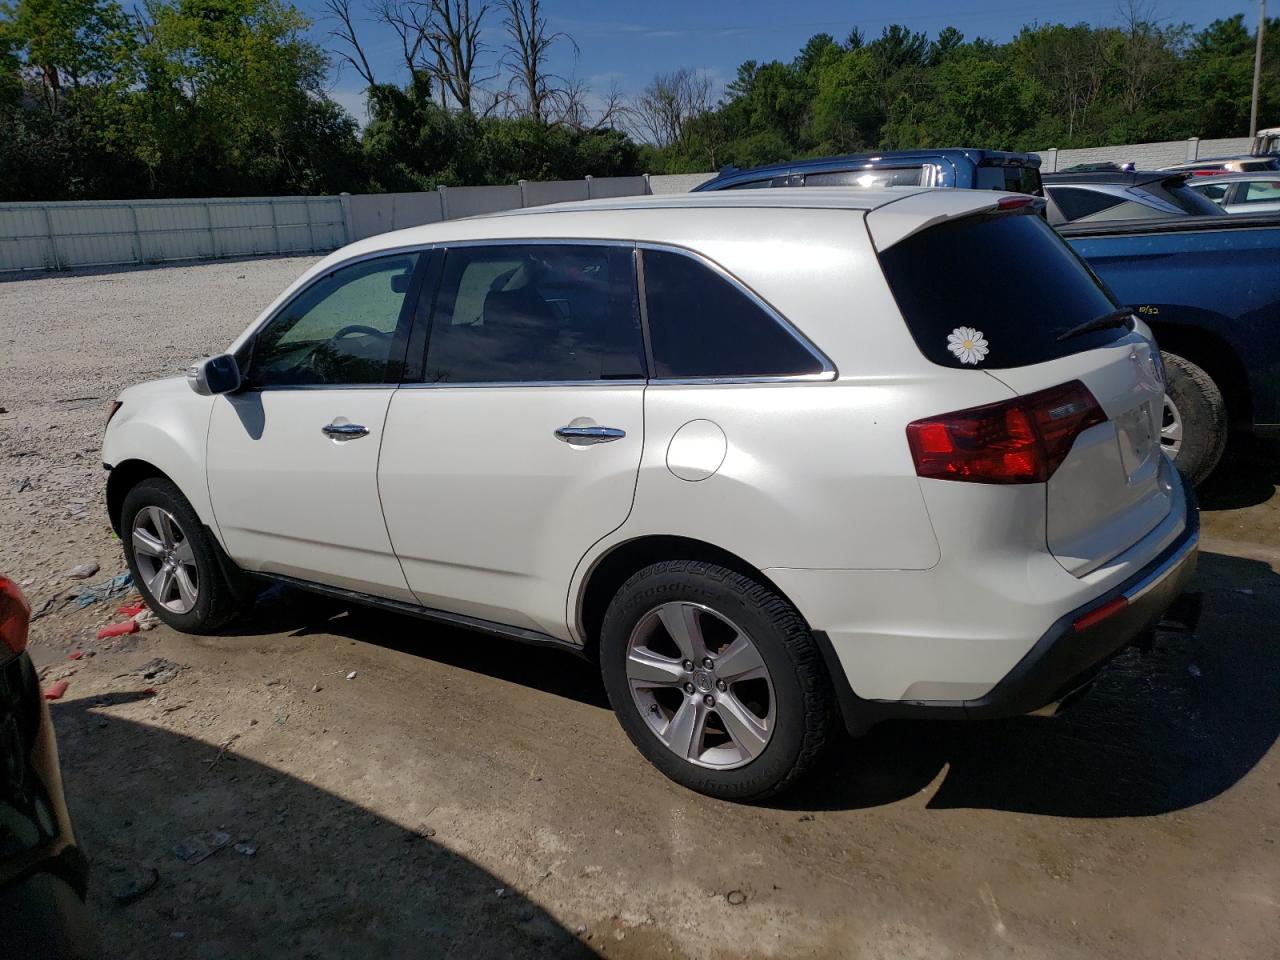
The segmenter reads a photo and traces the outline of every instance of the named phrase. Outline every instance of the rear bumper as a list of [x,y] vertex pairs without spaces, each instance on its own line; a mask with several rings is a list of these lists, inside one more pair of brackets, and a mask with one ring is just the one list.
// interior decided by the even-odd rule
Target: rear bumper
[[[1189,490],[1185,498],[1185,521],[1183,531],[1150,562],[1120,584],[1059,617],[1000,681],[981,697],[967,700],[880,700],[861,698],[854,692],[829,637],[820,630],[814,634],[829,668],[846,726],[856,735],[882,720],[901,718],[995,718],[1029,714],[1058,701],[1088,682],[1114,656],[1154,627],[1177,597],[1184,592],[1195,571],[1199,542],[1199,512]],[[1081,618],[1113,603],[1123,596],[1128,605],[1093,624],[1077,630],[1075,624]]]

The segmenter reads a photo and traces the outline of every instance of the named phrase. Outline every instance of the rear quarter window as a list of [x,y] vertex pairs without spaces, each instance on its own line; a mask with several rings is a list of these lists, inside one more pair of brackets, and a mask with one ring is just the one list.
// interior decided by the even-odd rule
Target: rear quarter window
[[[925,229],[879,254],[884,273],[910,332],[922,354],[933,363],[954,368],[1004,369],[1043,362],[1111,343],[1129,333],[1124,327],[1105,329],[1060,341],[1056,338],[1073,327],[1111,312],[1116,306],[1098,280],[1071,249],[1038,215],[1007,214],[966,218]],[[986,341],[975,351],[956,340]]]

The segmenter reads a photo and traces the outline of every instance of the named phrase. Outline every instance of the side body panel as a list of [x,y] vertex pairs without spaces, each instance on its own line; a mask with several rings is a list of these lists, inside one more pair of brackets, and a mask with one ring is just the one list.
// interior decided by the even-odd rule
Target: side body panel
[[[645,433],[644,384],[617,385],[605,382],[593,385],[431,386],[401,388],[391,402],[379,472],[379,488],[390,534],[414,597],[425,606],[536,630],[568,640],[563,603],[575,565],[595,542],[623,523],[631,509]],[[580,447],[560,440],[554,431],[575,421],[577,426],[603,426],[621,429],[626,435],[610,442]]]
[[[274,389],[217,397],[209,428],[208,486],[222,540],[230,557],[246,570],[281,574],[403,601],[413,600],[391,547],[377,491],[377,462],[387,410],[394,387],[365,389]],[[322,426],[343,419],[368,428],[368,435],[349,440],[334,440],[322,433]]]
[[1204,329],[1225,341],[1246,371],[1256,425],[1280,425],[1280,225],[1264,227],[1118,232],[1092,236],[1067,232],[1068,242],[1089,264],[1123,304],[1134,306],[1152,326],[1173,325]]
[[122,407],[112,419],[104,437],[102,454],[103,462],[114,467],[127,460],[138,460],[151,464],[170,478],[189,500],[201,520],[216,531],[205,471],[205,452],[210,416],[215,397],[195,395],[184,376],[135,385],[121,394]]

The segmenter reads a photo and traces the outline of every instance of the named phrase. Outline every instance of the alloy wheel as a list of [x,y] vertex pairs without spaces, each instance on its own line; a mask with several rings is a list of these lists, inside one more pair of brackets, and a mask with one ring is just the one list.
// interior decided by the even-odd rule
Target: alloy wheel
[[1183,420],[1175,404],[1166,393],[1163,405],[1162,423],[1160,433],[1160,443],[1165,452],[1172,458],[1176,459],[1183,443]]
[[750,763],[766,749],[775,728],[775,693],[769,671],[754,640],[734,622],[706,605],[677,600],[659,605],[641,617],[628,640],[626,673],[633,700],[652,732],[672,753],[698,766],[729,770]]
[[189,613],[196,606],[199,590],[199,579],[192,544],[172,513],[157,506],[147,506],[138,511],[133,520],[131,539],[137,569],[155,601],[169,611],[180,615]]

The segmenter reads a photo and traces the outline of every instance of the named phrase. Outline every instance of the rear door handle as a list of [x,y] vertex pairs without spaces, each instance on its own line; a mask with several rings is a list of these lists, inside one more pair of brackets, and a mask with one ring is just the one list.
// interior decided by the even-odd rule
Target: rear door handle
[[554,431],[555,436],[562,441],[573,445],[582,446],[606,443],[625,437],[625,431],[619,428],[600,426],[562,426]]
[[337,441],[345,441],[359,438],[369,434],[368,427],[351,423],[330,423],[321,428],[324,434]]

